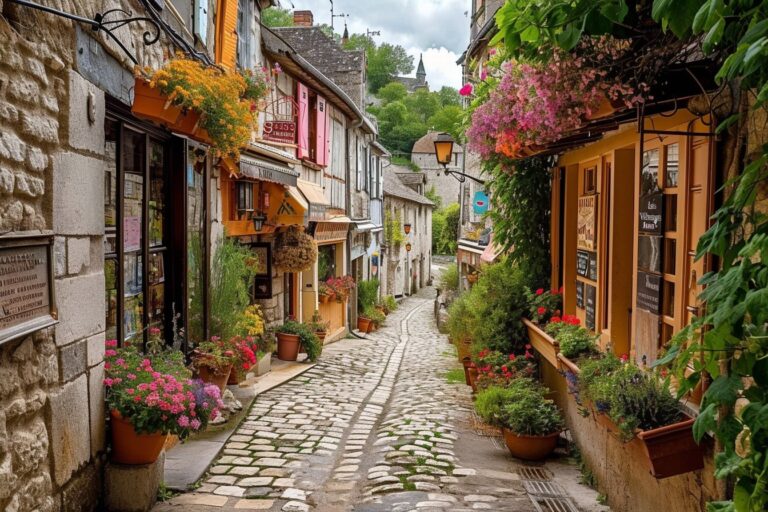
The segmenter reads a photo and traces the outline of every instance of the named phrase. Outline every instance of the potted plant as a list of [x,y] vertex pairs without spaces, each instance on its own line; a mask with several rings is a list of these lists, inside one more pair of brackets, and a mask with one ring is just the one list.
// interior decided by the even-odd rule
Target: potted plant
[[300,348],[305,351],[310,361],[315,361],[322,351],[322,345],[317,337],[308,325],[290,320],[277,328],[277,344],[278,358],[282,360],[291,361],[297,361]]
[[168,350],[149,355],[142,354],[135,345],[117,348],[117,340],[107,340],[105,354],[105,374],[106,400],[111,420],[111,457],[114,462],[125,464],[149,464],[155,461],[162,450],[168,435],[176,435],[182,440],[192,433],[206,428],[209,419],[218,414],[218,409],[222,407],[219,387],[191,379],[191,372],[185,367],[183,355],[180,351]]
[[357,323],[357,329],[362,333],[368,333],[371,328],[371,319],[363,314],[358,314]]
[[505,443],[513,456],[526,460],[540,460],[548,456],[556,447],[559,435],[564,425],[562,415],[553,401],[545,398],[547,390],[531,379],[520,378],[515,380],[506,388],[491,386],[477,395],[476,406],[478,413],[485,421],[502,428]]
[[223,392],[229,378],[233,365],[237,359],[236,350],[231,341],[224,341],[217,336],[212,336],[210,340],[199,343],[192,353],[192,362],[197,371],[198,375],[203,382],[214,384]]
[[257,355],[259,351],[258,339],[253,336],[247,336],[245,337],[237,337],[232,340],[232,345],[234,346],[236,358],[228,379],[227,384],[234,385],[240,384],[244,380],[247,373],[258,364],[258,359]]
[[351,292],[355,287],[355,282],[353,276],[345,275],[347,276],[331,277],[325,283],[333,290],[334,298],[337,302],[344,302],[348,299]]
[[375,330],[382,326],[386,318],[385,315],[374,306],[369,306],[364,310],[363,315],[370,320],[370,330]]
[[398,305],[396,300],[393,295],[388,295],[384,297],[382,303],[384,308],[387,315],[395,311]]
[[315,310],[311,319],[309,325],[312,330],[318,338],[321,343],[323,343],[326,337],[330,322],[324,321],[320,314],[318,310]]
[[318,284],[318,293],[319,301],[324,304],[328,303],[335,298],[335,292],[328,283],[324,281],[320,281]]

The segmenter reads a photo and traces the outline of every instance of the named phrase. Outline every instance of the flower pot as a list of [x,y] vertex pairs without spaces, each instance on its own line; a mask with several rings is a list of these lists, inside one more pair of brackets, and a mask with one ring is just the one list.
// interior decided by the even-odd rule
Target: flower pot
[[200,115],[194,111],[187,111],[182,113],[174,124],[167,127],[172,131],[186,135],[191,136],[198,132],[200,129]]
[[470,357],[466,357],[462,360],[462,364],[464,369],[465,379],[466,385],[470,386],[471,384],[470,379],[470,375],[469,371],[472,366],[472,362]]
[[259,376],[265,375],[271,371],[271,362],[272,354],[268,353],[262,357],[258,359],[256,370],[256,375]]
[[231,371],[230,371],[228,379],[226,383],[228,385],[237,385],[244,381],[246,373],[244,370],[237,370],[233,367]]
[[519,435],[514,433],[507,428],[503,428],[503,434],[505,443],[513,456],[525,460],[540,460],[545,458],[553,452],[556,447],[558,438],[560,433],[556,432],[548,435],[538,436]]
[[218,369],[203,365],[197,366],[197,372],[200,379],[204,382],[216,385],[223,392],[226,386],[233,366],[230,363],[226,368]]
[[117,410],[110,410],[111,422],[111,435],[112,445],[111,458],[113,462],[121,464],[134,465],[150,464],[156,461],[165,444],[167,435],[159,433],[143,434],[137,434],[129,419],[123,418]]
[[164,125],[174,125],[179,119],[182,114],[182,108],[172,105],[168,97],[162,94],[159,89],[150,87],[149,83],[140,78],[136,78],[134,89],[134,101],[132,107],[132,113],[138,117],[146,119]]
[[357,323],[357,329],[361,332],[365,333],[369,332],[371,321],[370,319],[362,316],[358,316]]
[[554,367],[558,368],[558,359],[559,347],[558,343],[538,326],[526,318],[522,320],[527,329],[530,342],[534,349],[548,362]]
[[329,295],[321,294],[323,295],[319,295],[319,302],[323,304],[326,304],[330,302],[331,298]]
[[693,418],[688,418],[680,422],[651,430],[639,431],[636,438],[642,443],[646,454],[651,475],[658,479],[665,478],[701,469],[704,467],[701,448],[694,440],[692,432]]
[[478,372],[477,368],[473,366],[468,369],[469,380],[469,384],[472,388],[473,394],[477,393],[477,386]]
[[468,274],[467,277],[467,281],[471,284],[473,284],[477,282],[479,278],[480,277],[476,274]]
[[284,333],[277,333],[277,355],[278,359],[286,361],[295,361],[297,360],[300,348],[300,336]]
[[326,331],[315,331],[315,334],[318,338],[321,343],[324,343],[327,333]]
[[456,342],[457,354],[459,362],[463,362],[467,358],[471,358],[471,347],[472,341],[466,337],[465,339],[460,341]]

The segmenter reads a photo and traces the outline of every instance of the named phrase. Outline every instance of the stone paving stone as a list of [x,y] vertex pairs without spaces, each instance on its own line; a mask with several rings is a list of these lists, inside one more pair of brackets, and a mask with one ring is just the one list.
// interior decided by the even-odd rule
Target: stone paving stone
[[245,492],[245,489],[237,486],[218,486],[213,492],[218,495],[238,497],[242,497]]
[[274,503],[274,500],[266,500],[246,499],[242,499],[235,503],[234,508],[240,510],[267,510],[271,509]]

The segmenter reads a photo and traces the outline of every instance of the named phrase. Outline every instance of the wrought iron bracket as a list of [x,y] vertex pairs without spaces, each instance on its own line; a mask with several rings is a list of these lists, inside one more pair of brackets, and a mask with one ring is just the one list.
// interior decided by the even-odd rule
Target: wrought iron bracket
[[461,183],[465,183],[467,179],[469,179],[481,185],[485,185],[485,180],[480,179],[463,172],[455,170],[451,170],[447,169],[447,166],[444,166],[444,172],[446,176],[451,176]]
[[160,26],[156,21],[148,17],[138,16],[132,16],[132,12],[121,9],[111,9],[101,13],[96,13],[93,19],[61,11],[51,7],[35,3],[28,0],[5,0],[8,2],[17,4],[75,21],[89,25],[94,32],[103,32],[112,39],[131,60],[134,64],[138,64],[138,60],[115,35],[113,31],[131,23],[146,22],[152,27],[144,32],[142,38],[146,46],[153,45],[160,39]]

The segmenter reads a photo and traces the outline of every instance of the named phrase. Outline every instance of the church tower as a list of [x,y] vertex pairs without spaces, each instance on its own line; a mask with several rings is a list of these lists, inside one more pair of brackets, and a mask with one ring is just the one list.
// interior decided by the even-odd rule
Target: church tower
[[423,61],[423,54],[420,54],[420,58],[419,63],[417,68],[416,77],[418,86],[422,86],[426,85],[426,74],[425,67]]

